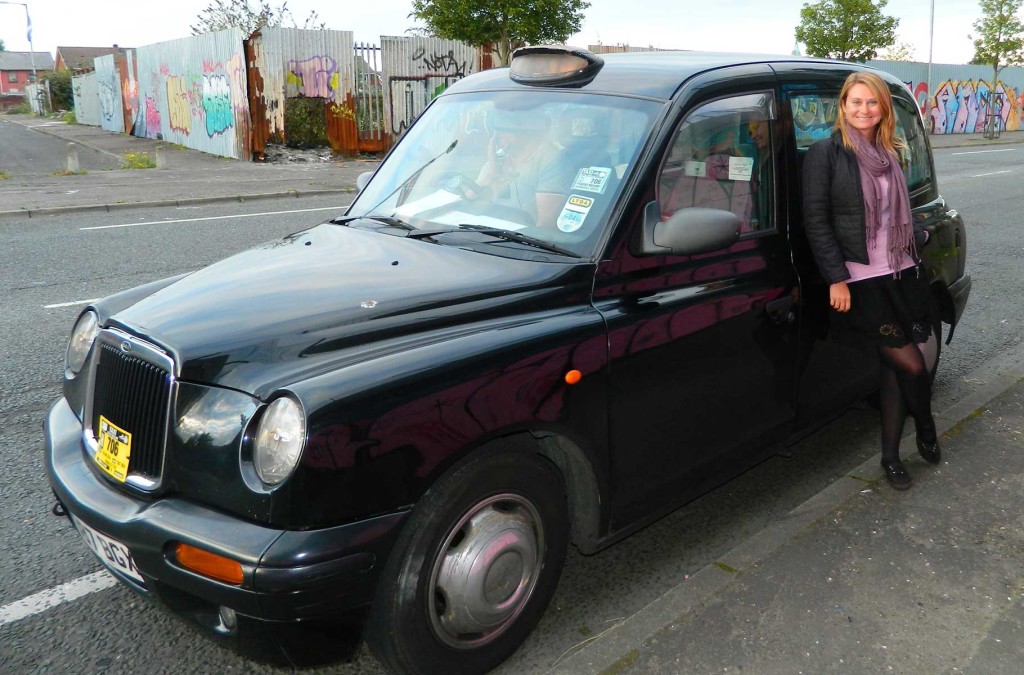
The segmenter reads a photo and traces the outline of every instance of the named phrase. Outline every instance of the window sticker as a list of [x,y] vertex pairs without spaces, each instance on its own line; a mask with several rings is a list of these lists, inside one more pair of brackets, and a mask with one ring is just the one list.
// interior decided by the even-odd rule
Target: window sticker
[[575,232],[581,228],[594,202],[592,198],[576,195],[571,195],[567,201],[556,221],[559,230],[566,233]]
[[752,175],[754,162],[753,158],[743,157],[730,157],[728,175],[729,180],[740,181],[750,181]]
[[686,161],[684,167],[684,175],[691,177],[705,177],[707,174],[706,164],[702,161]]
[[607,186],[607,182],[611,172],[611,168],[591,166],[592,167],[580,169],[572,187],[572,191],[584,191],[603,194]]

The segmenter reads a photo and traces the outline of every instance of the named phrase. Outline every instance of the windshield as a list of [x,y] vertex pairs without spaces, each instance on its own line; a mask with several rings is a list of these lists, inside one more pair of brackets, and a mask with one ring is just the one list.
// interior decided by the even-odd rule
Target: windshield
[[592,256],[609,212],[661,107],[658,103],[645,100],[542,90],[526,92],[492,92],[446,96],[435,102],[412,127],[347,212],[347,217],[374,218],[400,228],[409,236],[433,237],[438,243],[457,238],[460,246],[471,240],[473,249],[497,254],[525,248],[528,241],[553,253],[567,252],[584,257]]

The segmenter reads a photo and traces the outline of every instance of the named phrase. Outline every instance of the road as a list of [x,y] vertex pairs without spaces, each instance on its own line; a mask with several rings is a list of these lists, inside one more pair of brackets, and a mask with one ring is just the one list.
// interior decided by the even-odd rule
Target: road
[[[109,587],[16,620],[5,619],[20,600],[71,582],[70,590],[80,589],[83,579],[104,579],[100,567],[67,523],[48,514],[52,501],[42,470],[40,424],[49,402],[59,394],[59,375],[67,336],[83,301],[166,276],[192,270],[238,250],[324,220],[332,211],[332,200],[303,200],[304,213],[257,214],[294,208],[295,200],[183,208],[0,223],[5,245],[0,253],[0,384],[0,469],[3,473],[0,554],[0,670],[7,672],[229,672],[278,672],[242,659],[142,601],[120,586]],[[571,554],[557,595],[537,631],[499,671],[509,673],[544,671],[575,646],[650,603],[664,592],[793,509],[849,470],[877,453],[877,413],[865,404],[727,485],[600,554],[588,557]],[[942,193],[968,221],[969,267],[975,281],[971,301],[952,345],[945,349],[935,395],[938,410],[963,397],[973,387],[967,375],[1019,342],[1024,280],[1018,272],[1024,239],[1018,220],[1024,201],[1019,189],[1024,144],[980,151],[940,150],[935,155]],[[382,672],[365,650],[354,662],[337,664],[315,671],[350,675]]]
[[[26,178],[41,174],[46,175],[66,169],[67,143],[60,139],[28,129],[21,125],[0,118],[0,170],[16,180]],[[109,170],[118,169],[121,163],[114,157],[80,145],[78,151],[80,169],[87,171]],[[63,125],[59,120],[52,123]]]

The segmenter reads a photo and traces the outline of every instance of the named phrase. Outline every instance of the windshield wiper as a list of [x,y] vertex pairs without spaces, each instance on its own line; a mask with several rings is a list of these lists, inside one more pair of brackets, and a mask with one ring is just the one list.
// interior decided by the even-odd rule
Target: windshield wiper
[[469,230],[480,233],[538,248],[546,251],[573,258],[582,258],[579,254],[537,238],[517,232],[494,227],[462,223],[457,226],[461,230]]

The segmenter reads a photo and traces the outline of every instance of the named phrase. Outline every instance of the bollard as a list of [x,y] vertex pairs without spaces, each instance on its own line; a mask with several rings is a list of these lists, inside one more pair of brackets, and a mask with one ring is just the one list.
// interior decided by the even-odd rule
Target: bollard
[[78,173],[80,169],[77,145],[74,143],[68,143],[67,149],[66,170],[70,173]]
[[156,168],[161,169],[166,168],[166,161],[163,147],[158,145],[154,150]]

